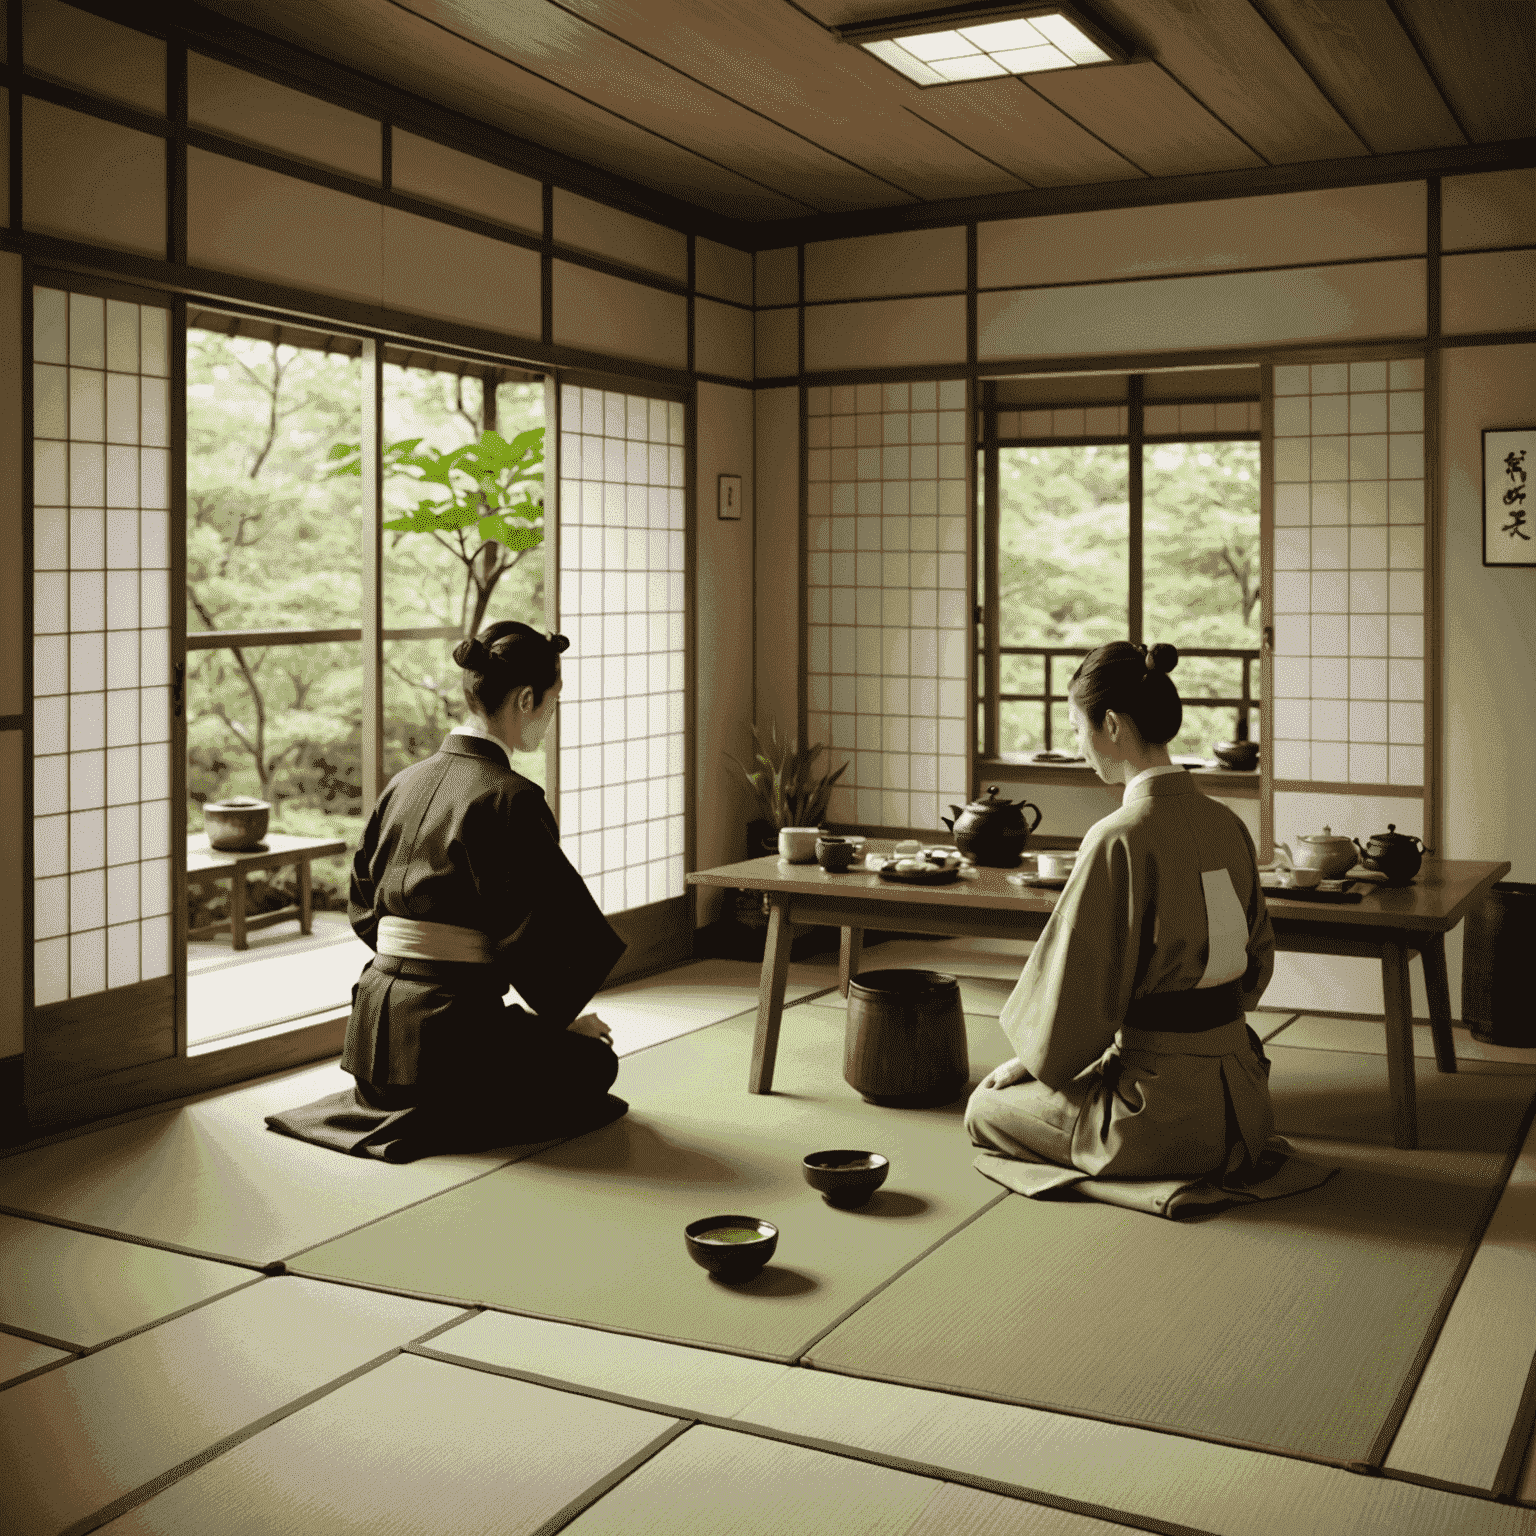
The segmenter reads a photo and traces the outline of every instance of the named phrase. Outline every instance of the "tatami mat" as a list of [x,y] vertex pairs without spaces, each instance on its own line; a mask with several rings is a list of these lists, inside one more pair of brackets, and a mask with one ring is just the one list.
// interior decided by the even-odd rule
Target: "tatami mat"
[[34,1221],[0,1215],[0,1324],[40,1334],[78,1350],[87,1349],[254,1280],[251,1270]]
[[564,1529],[571,1536],[791,1536],[905,1536],[940,1488],[932,1479],[770,1440],[697,1424],[664,1448]]
[[435,1355],[481,1363],[589,1388],[608,1395],[631,1398],[686,1414],[730,1417],[775,1383],[788,1367],[736,1355],[531,1318],[485,1311],[435,1337],[424,1349]]
[[[641,1053],[625,1062],[615,1088],[632,1106],[627,1118],[313,1250],[292,1261],[299,1272],[478,1302],[522,1313],[787,1360],[874,1288],[996,1198],[999,1190],[975,1173],[962,1119],[965,1098],[938,1110],[891,1110],[867,1105],[842,1080],[844,1010],[808,1003],[785,1012],[773,1093],[755,1096],[745,1089],[755,1016],[750,1013]],[[682,1227],[712,1213],[764,1217],[781,1227],[776,1257],[757,1279],[735,1287],[716,1283],[688,1259]],[[833,1147],[868,1148],[892,1159],[888,1184],[861,1210],[835,1211],[805,1184],[800,1163],[806,1152]],[[970,1020],[973,1083],[1008,1053],[994,1019]]]
[[69,1357],[69,1353],[0,1330],[0,1388],[20,1377]]
[[[1387,1053],[1384,1021],[1300,1014],[1274,1039],[1277,1045],[1380,1054]],[[1536,1073],[1536,1050],[1516,1050],[1478,1042],[1463,1026],[1453,1026],[1456,1057],[1460,1063],[1491,1063],[1514,1069]],[[1435,1055],[1429,1024],[1415,1024],[1413,1031],[1415,1056],[1420,1062]]]
[[342,1156],[272,1132],[264,1124],[264,1115],[305,1103],[353,1084],[334,1062],[271,1077],[185,1106],[118,1124],[0,1159],[0,1208],[160,1242],[212,1257],[264,1264],[442,1191],[504,1163],[517,1152],[505,1150],[429,1158],[405,1166]]
[[1124,1536],[1129,1527],[1048,1506],[1033,1504],[958,1484],[944,1484],[904,1536]]
[[49,1536],[108,1506],[234,1434],[455,1318],[455,1309],[346,1287],[329,1287],[293,1278],[272,1277],[83,1358],[68,1362],[0,1393],[0,1463],[8,1468],[5,1495],[7,1536]]
[[1033,947],[1033,941],[978,938],[894,938],[864,950],[860,969],[903,968],[925,968],[962,976],[991,978],[1012,983],[1016,981]]
[[1417,1353],[1433,1327],[1481,1211],[1486,1191],[1345,1170],[1317,1189],[1180,1224],[1093,1202],[1006,1199],[910,1269],[808,1351],[813,1367],[1115,1420],[1345,1464],[1367,1461],[1403,1390],[1413,1385]]
[[1390,1469],[1477,1489],[1499,1492],[1496,1483],[1536,1353],[1536,1129],[1532,1128],[1450,1312],[1385,1465]]
[[1378,1477],[1366,1477],[1318,1464],[1086,1419],[807,1370],[791,1370],[740,1414],[741,1420],[797,1436],[909,1460],[943,1477],[947,1471],[1065,1500],[1101,1505],[1142,1521],[1160,1521],[1226,1536],[1533,1536],[1536,1512]]
[[534,1531],[645,1452],[677,1422],[661,1416],[411,1356],[393,1358],[233,1447],[100,1529],[114,1536],[153,1532],[161,1536],[255,1536],[364,1533],[374,1536],[521,1536]]

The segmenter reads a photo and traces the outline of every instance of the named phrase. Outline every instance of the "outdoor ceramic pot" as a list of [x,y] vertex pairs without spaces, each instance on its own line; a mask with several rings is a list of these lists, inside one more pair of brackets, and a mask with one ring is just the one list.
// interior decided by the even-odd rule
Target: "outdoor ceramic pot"
[[270,813],[270,803],[249,797],[232,797],[224,801],[204,803],[203,809],[205,830],[210,848],[221,851],[249,851],[255,849],[266,835]]
[[1389,824],[1387,832],[1371,836],[1366,846],[1362,848],[1356,839],[1354,845],[1360,852],[1360,862],[1362,866],[1385,876],[1387,885],[1405,885],[1411,882],[1420,870],[1423,855],[1433,851],[1424,846],[1420,837],[1395,833],[1395,824]]
[[[985,798],[972,802],[963,808],[950,805],[955,818],[941,817],[944,825],[952,831],[956,846],[978,864],[996,867],[1012,867],[1018,864],[1030,833],[1038,827],[1043,813],[1030,802],[1013,802],[998,799],[999,785],[988,786]],[[1034,821],[1026,823],[1024,815],[1025,810],[1034,811]]]
[[1293,853],[1288,843],[1281,843],[1276,846],[1284,850],[1293,868],[1318,869],[1322,879],[1333,879],[1341,876],[1356,864],[1358,851],[1355,842],[1347,836],[1332,834],[1331,829],[1326,825],[1320,834],[1301,835],[1297,840],[1299,853]]

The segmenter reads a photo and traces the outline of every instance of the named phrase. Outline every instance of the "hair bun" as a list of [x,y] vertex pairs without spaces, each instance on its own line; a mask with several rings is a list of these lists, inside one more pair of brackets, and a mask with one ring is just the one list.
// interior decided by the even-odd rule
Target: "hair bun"
[[1179,657],[1175,647],[1166,643],[1159,643],[1148,648],[1144,647],[1146,670],[1168,674],[1176,668]]
[[460,641],[453,649],[452,658],[461,669],[479,672],[485,672],[491,664],[491,656],[479,639],[471,637]]

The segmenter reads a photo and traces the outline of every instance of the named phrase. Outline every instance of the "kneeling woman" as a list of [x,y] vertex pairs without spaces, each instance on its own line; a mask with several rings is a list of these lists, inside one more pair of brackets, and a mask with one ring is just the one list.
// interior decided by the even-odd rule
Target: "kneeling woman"
[[[625,1102],[607,1093],[619,1070],[607,1028],[593,1015],[581,1015],[625,948],[559,847],[558,826],[539,787],[513,770],[510,753],[537,749],[553,717],[561,687],[559,658],[569,641],[503,621],[455,647],[471,717],[447,736],[437,754],[398,773],[378,800],[353,863],[349,912],[352,928],[376,952],[356,986],[341,1065],[357,1079],[355,1090],[268,1121],[276,1129],[346,1151],[402,1162],[435,1152],[540,1140],[594,1128],[625,1113]],[[501,1002],[512,986],[534,1012]]]
[[1071,680],[1068,704],[1081,751],[1105,783],[1126,783],[1122,806],[1087,832],[1068,882],[1000,1018],[1017,1055],[985,1077],[968,1104],[966,1122],[982,1172],[1022,1194],[1037,1195],[1072,1184],[1099,1198],[1171,1215],[1182,1204],[1287,1193],[1323,1181],[1329,1171],[1293,1163],[1289,1177],[1277,1177],[1289,1149],[1273,1132],[1267,1058],[1245,1019],[1271,978],[1275,945],[1251,838],[1243,822],[1171,761],[1166,745],[1179,731],[1183,707],[1171,676],[1178,655],[1172,646],[1115,642],[1090,653]]

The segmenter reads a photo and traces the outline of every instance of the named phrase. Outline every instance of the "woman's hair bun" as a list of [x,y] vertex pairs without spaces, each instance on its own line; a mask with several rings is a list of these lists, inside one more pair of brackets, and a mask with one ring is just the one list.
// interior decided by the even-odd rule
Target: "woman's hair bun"
[[460,668],[471,671],[484,672],[490,667],[492,657],[483,644],[478,638],[471,637],[460,641],[454,648],[452,654],[453,659]]
[[1175,647],[1166,643],[1159,643],[1145,649],[1145,664],[1148,672],[1154,671],[1166,674],[1171,672],[1176,668],[1179,657]]

